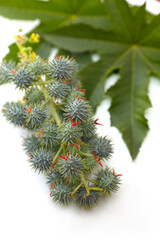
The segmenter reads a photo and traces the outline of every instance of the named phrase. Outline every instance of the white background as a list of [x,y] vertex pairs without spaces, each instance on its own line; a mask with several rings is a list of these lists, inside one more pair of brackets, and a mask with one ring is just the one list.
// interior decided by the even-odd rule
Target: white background
[[[98,109],[95,117],[98,117],[103,126],[99,126],[99,133],[113,139],[115,151],[109,165],[115,168],[116,172],[123,174],[121,187],[119,191],[111,197],[102,201],[99,205],[90,211],[86,211],[73,206],[69,207],[62,207],[51,202],[50,193],[43,176],[34,172],[30,167],[22,146],[22,131],[9,125],[0,112],[0,222],[0,239],[4,240],[13,239],[20,240],[63,239],[68,240],[107,239],[112,240],[116,239],[133,240],[139,240],[160,239],[159,225],[160,207],[160,197],[159,193],[160,185],[160,114],[160,81],[152,77],[149,89],[149,94],[153,107],[147,110],[146,114],[149,124],[150,130],[141,148],[136,161],[132,162],[131,158],[118,130],[110,125],[110,117],[107,111],[110,103],[105,100]],[[0,59],[8,52],[8,45],[14,41],[13,35],[17,34],[19,28],[22,28],[24,33],[34,28],[38,21],[13,21],[0,17]],[[0,110],[6,101],[16,101],[21,98],[23,94],[10,85],[0,86]],[[160,3],[153,0],[147,0],[147,9],[156,14],[160,13]],[[138,4],[144,3],[144,1],[138,0],[128,0],[128,2]]]

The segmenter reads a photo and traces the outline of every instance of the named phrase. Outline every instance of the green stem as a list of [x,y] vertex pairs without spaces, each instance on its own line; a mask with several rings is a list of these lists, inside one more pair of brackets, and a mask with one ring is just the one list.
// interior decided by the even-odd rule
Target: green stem
[[45,80],[44,84],[49,84],[55,82],[53,80],[47,81],[49,80]]
[[73,197],[73,196],[83,184],[83,182],[81,182],[74,190],[71,194],[70,196]]
[[79,154],[82,156],[91,157],[93,157],[93,155],[85,153],[79,150]]
[[44,83],[41,83],[37,82],[39,83],[35,83],[31,86],[38,85],[39,86],[40,85],[44,85]]
[[54,164],[59,155],[63,148],[64,144],[63,142],[60,146],[60,147],[55,156],[51,164]]
[[64,157],[66,155],[65,152],[65,145],[63,145],[63,151]]
[[45,123],[49,123],[47,122],[53,123],[53,120],[46,120],[42,122]]
[[53,98],[50,98],[46,100],[42,105],[42,107],[46,106],[51,100]]
[[59,126],[61,125],[61,121],[59,117],[54,104],[52,100],[51,98],[50,100],[50,97],[45,87],[43,85],[42,90],[42,91],[45,97],[46,101],[48,100],[50,103],[50,109],[53,116],[53,117]]
[[103,191],[103,192],[106,191],[102,188],[94,187],[89,187],[89,191],[90,190]]
[[62,106],[57,106],[57,103],[55,106],[59,108],[60,110],[65,111],[65,108],[61,107]]
[[86,181],[85,178],[84,174],[83,173],[82,171],[80,174],[80,176],[82,181],[82,185],[83,183],[85,187],[87,192],[86,196],[89,196],[90,195],[90,191]]
[[98,183],[93,180],[86,178],[85,177],[86,180],[91,182],[97,185],[100,185]]
[[60,103],[56,103],[56,105],[57,107],[62,106],[67,104],[67,102],[62,102]]

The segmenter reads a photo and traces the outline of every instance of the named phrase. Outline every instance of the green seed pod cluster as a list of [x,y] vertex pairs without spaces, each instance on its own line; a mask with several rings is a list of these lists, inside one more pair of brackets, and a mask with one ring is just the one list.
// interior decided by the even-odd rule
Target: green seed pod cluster
[[[53,201],[62,205],[67,205],[73,202],[77,203],[79,207],[90,208],[95,206],[102,197],[118,190],[120,183],[120,175],[119,175],[105,167],[104,161],[109,159],[113,151],[111,140],[97,136],[96,127],[97,122],[94,118],[91,107],[85,97],[85,89],[80,88],[80,83],[77,77],[77,65],[75,60],[59,56],[45,62],[39,56],[24,65],[24,61],[17,64],[16,68],[9,63],[1,66],[0,71],[0,76],[1,82],[8,82],[8,79],[24,92],[24,97],[17,102],[6,103],[3,107],[3,113],[7,120],[15,126],[24,128],[28,135],[24,138],[23,145],[26,152],[29,158],[29,163],[34,170],[45,175],[50,191],[50,195]],[[14,67],[13,71],[10,70]]]

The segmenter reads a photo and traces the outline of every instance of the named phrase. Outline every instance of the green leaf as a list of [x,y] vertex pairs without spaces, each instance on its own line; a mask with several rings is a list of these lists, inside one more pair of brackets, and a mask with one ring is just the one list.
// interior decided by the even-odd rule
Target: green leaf
[[151,74],[160,77],[160,16],[151,17],[145,10],[145,5],[133,10],[128,5],[124,0],[105,0],[107,11],[114,30],[115,31],[106,31],[103,29],[95,29],[89,26],[81,24],[74,26],[70,26],[56,30],[51,33],[43,33],[43,37],[48,41],[66,49],[79,52],[84,51],[96,51],[100,53],[101,57],[100,61],[87,65],[80,73],[81,78],[84,86],[87,90],[87,96],[94,108],[99,104],[104,96],[104,86],[106,77],[114,71],[119,71],[120,77],[119,81],[114,86],[109,89],[107,93],[112,99],[112,103],[109,110],[111,114],[111,124],[117,127],[122,133],[123,138],[128,146],[132,158],[135,159],[148,130],[148,124],[144,115],[147,108],[151,106],[148,96],[148,87]]
[[117,83],[108,91],[108,95],[112,96],[112,104],[109,110],[111,114],[111,119],[112,125],[117,127],[122,133],[122,135],[130,151],[132,158],[135,159],[142,142],[148,130],[147,120],[145,119],[144,114],[146,109],[151,106],[147,93],[148,89],[150,72],[142,56],[141,57],[140,49],[136,48],[131,48],[130,50],[118,64],[121,64],[120,69],[120,75],[121,77]]
[[18,63],[18,54],[19,50],[16,44],[14,43],[10,45],[9,48],[9,53],[2,59],[8,61],[10,60],[12,60],[17,63]]
[[46,31],[50,31],[57,28],[68,25],[72,23],[79,23],[81,22],[99,28],[106,29],[110,29],[110,24],[108,19],[106,15],[106,11],[103,4],[98,0],[80,0],[82,1],[76,0],[52,0],[45,2],[46,1],[28,0],[0,0],[0,15],[8,18],[15,19],[20,19],[29,20],[40,19],[41,23],[37,30]]
[[40,42],[40,43],[34,50],[37,54],[38,55],[42,58],[44,59],[48,59],[48,58],[50,55],[53,48],[53,45],[47,42],[45,42],[42,38]]
[[[79,25],[74,25],[61,28],[51,32],[39,32],[41,36],[47,40],[49,42],[56,45],[57,46],[70,51],[76,52],[93,51],[97,50],[98,52],[103,53],[107,52],[110,48],[115,48],[115,52],[118,48],[119,50],[119,45],[123,47],[123,42],[122,43],[117,41],[115,34],[111,32],[107,33],[106,31],[98,29],[96,30],[93,28],[87,25],[83,24],[77,24]],[[122,39],[121,41],[123,41],[123,38]]]
[[125,49],[120,47],[119,46],[119,50],[117,46],[116,51],[113,51],[114,48],[110,48],[110,52],[109,54],[109,49],[108,47],[108,52],[107,54],[102,56],[100,61],[99,61],[95,63],[90,63],[86,68],[82,69],[79,75],[85,89],[87,89],[86,94],[86,96],[89,100],[94,110],[96,109],[96,108],[101,102],[104,96],[104,89],[106,77],[108,75],[114,70],[114,65],[118,59],[118,57],[122,55]]

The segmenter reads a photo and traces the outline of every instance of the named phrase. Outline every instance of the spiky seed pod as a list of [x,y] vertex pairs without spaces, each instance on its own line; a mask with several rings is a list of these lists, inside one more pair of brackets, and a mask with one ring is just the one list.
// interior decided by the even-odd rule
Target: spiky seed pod
[[7,62],[3,62],[0,68],[0,85],[3,84],[8,83],[10,80],[10,74],[12,69],[15,69],[15,63],[13,61],[9,61],[7,64]]
[[53,160],[54,153],[49,151],[44,150],[46,149],[40,149],[42,150],[37,150],[31,153],[32,155],[32,157],[30,161],[31,165],[31,167],[37,171],[37,169],[39,173],[42,172],[46,172],[50,169],[52,160]]
[[88,139],[94,136],[95,134],[95,132],[96,128],[93,120],[89,118],[90,119],[88,119],[84,121],[82,121],[81,125],[83,136],[83,138],[88,138]]
[[100,185],[98,186],[102,188],[109,194],[113,193],[111,192],[116,192],[119,188],[120,184],[120,180],[119,175],[117,175],[112,171],[109,169],[102,169],[96,174],[96,178],[94,180]]
[[71,85],[71,87],[70,85],[71,89],[70,93],[67,98],[67,100],[66,98],[67,102],[72,102],[75,98],[76,96],[78,100],[78,97],[80,99],[84,97],[84,92],[78,90],[77,85],[76,83],[76,86]]
[[71,123],[69,122],[65,122],[67,123],[64,123],[60,129],[59,135],[59,139],[67,143],[68,144],[72,144],[77,142],[80,141],[81,137],[82,137],[82,133],[81,128],[79,125],[76,125],[71,127]]
[[41,147],[42,145],[39,137],[34,134],[32,134],[32,135],[25,138],[23,143],[24,149],[25,150],[27,154],[31,154],[33,152],[37,150],[38,151]]
[[58,129],[57,125],[53,123],[48,122],[42,125],[43,133],[43,138],[41,139],[42,145],[45,145],[47,147],[52,147],[58,144],[59,142],[58,138],[57,137],[58,134],[57,129]]
[[90,117],[91,117],[92,111],[91,112],[91,107],[87,102],[87,101],[75,99],[73,102],[69,102],[65,109],[65,114],[66,116],[70,115],[71,116],[73,120],[81,121],[85,121],[86,120]]
[[69,184],[67,185],[65,181],[58,181],[60,182],[55,182],[54,188],[53,189],[51,193],[51,196],[53,201],[62,205],[68,205],[72,202],[72,198],[70,196],[73,190],[71,185]]
[[95,137],[91,139],[89,143],[90,147],[90,149],[92,152],[96,152],[96,155],[108,159],[110,158],[112,153],[113,153],[113,149],[112,145],[111,140],[107,139],[102,137],[94,136]]
[[11,123],[15,126],[23,127],[21,126],[23,126],[26,115],[24,111],[23,110],[24,108],[22,104],[20,103],[10,102],[12,103],[6,102],[8,103],[5,103],[2,110],[3,114],[10,123]]
[[27,66],[28,71],[33,75],[38,76],[36,75],[41,75],[49,73],[48,72],[48,64],[46,63],[38,56],[35,60],[30,62]]
[[97,162],[94,157],[86,157],[83,159],[83,163],[85,170],[86,168],[87,173],[89,171],[91,171],[97,166]]
[[50,189],[54,188],[52,186],[53,181],[55,185],[58,181],[58,183],[64,181],[64,180],[61,175],[56,168],[54,168],[51,173],[50,173],[46,176],[47,180],[47,184],[48,184]]
[[25,99],[27,99],[28,104],[35,104],[40,103],[44,100],[44,96],[42,92],[36,87],[32,87],[31,89],[27,89],[25,93]]
[[64,179],[71,179],[76,178],[83,169],[83,164],[82,159],[78,156],[69,155],[68,159],[67,160],[61,159],[58,160],[57,167],[58,170]]
[[56,57],[52,60],[49,61],[50,68],[49,71],[49,75],[53,78],[55,78],[59,80],[62,79],[66,79],[70,80],[70,79],[74,78],[77,73],[77,65],[74,59],[69,59],[69,57],[66,58],[62,56],[63,57],[59,56],[61,57]]
[[26,68],[23,67],[19,69],[15,72],[10,74],[10,77],[14,84],[15,84],[17,88],[24,89],[28,88],[31,84],[33,84],[34,79],[33,77]]
[[82,187],[76,192],[75,196],[76,202],[79,206],[86,208],[85,209],[93,208],[92,207],[96,205],[99,199],[100,195],[98,191],[92,190],[90,191],[90,195],[88,196],[86,196],[87,193],[85,188],[83,187]]
[[25,123],[25,127],[29,129],[35,129],[39,127],[47,117],[46,109],[41,107],[42,106],[40,106],[36,105],[38,106],[34,106],[33,105],[32,110],[29,114],[28,112]]
[[65,83],[61,82],[63,81],[56,81],[58,80],[54,81],[53,83],[49,84],[48,89],[48,91],[51,97],[54,97],[59,98],[64,100],[67,96],[70,91],[70,87]]

